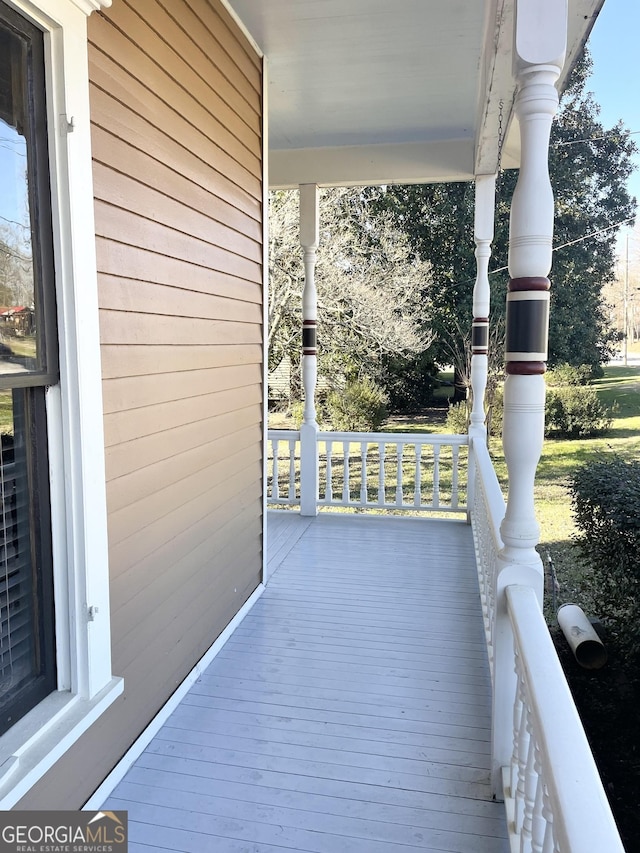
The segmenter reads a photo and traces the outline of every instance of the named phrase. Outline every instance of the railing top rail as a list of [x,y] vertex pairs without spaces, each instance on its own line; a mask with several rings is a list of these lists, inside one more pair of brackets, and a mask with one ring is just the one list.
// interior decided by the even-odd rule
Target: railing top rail
[[460,435],[432,433],[398,433],[322,431],[318,435],[318,441],[324,440],[379,443],[385,442],[391,444],[396,443],[457,446],[466,446],[469,442],[467,435]]
[[300,431],[298,430],[268,429],[268,439],[288,439],[293,438],[300,439]]
[[492,463],[487,446],[484,440],[472,439],[471,446],[478,472],[482,481],[488,510],[487,515],[498,550],[502,549],[503,545],[500,532],[500,525],[505,514],[506,508],[505,500]]
[[553,823],[556,840],[562,853],[582,853],[586,850],[606,851],[610,853],[625,853],[585,734],[543,616],[534,590],[526,586],[513,585],[506,588],[508,609],[528,688],[528,698],[536,729],[536,736],[545,764],[545,781],[553,807]]

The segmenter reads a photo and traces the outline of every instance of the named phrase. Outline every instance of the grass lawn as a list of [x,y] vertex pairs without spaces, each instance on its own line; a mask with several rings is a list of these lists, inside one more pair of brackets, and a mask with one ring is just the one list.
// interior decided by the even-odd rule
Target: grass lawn
[[[584,582],[584,571],[576,562],[571,541],[577,531],[572,517],[569,490],[569,482],[572,474],[579,466],[597,456],[615,453],[636,458],[640,453],[640,367],[610,367],[605,369],[605,376],[594,384],[601,401],[613,409],[613,422],[609,431],[601,437],[589,439],[565,440],[546,439],[537,473],[535,492],[537,513],[541,529],[541,541],[539,550],[544,559],[547,552],[552,555],[560,583],[559,604],[576,599],[587,608],[594,607],[589,584]],[[506,473],[500,445],[493,450],[499,477],[503,478]]]

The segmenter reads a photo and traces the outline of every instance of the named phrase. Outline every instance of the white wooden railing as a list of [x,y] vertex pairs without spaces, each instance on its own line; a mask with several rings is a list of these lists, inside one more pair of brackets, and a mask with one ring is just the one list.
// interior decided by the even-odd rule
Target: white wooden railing
[[[317,432],[317,456],[319,471],[319,487],[315,502],[317,506],[373,510],[405,511],[411,513],[466,513],[466,467],[468,436],[424,434]],[[300,433],[296,431],[269,430],[267,501],[272,505],[299,505],[302,485],[300,480],[301,456]]]
[[[473,473],[471,515],[493,688],[494,733],[492,747],[494,754],[500,749],[495,723],[496,718],[512,721],[506,734],[511,745],[510,754],[501,765],[501,785],[506,807],[512,853],[585,853],[589,851],[625,853],[586,737],[542,613],[538,591],[530,585],[500,583],[502,571],[508,576],[513,567],[506,563],[501,553],[503,547],[499,527],[506,507],[484,441],[473,438],[470,448],[470,468]],[[498,667],[508,667],[511,672],[501,673]]]
[[299,505],[300,501],[300,432],[292,430],[268,430],[267,477],[267,503],[271,505]]
[[505,513],[505,501],[485,443],[481,440],[473,440],[472,445],[469,477],[473,476],[473,497],[469,513],[472,525],[476,554],[485,631],[490,668],[493,677],[494,652],[495,640],[495,595],[498,570],[498,555],[503,547],[500,531],[500,525]]
[[535,593],[529,586],[510,585],[506,588],[507,608],[514,636],[514,658],[517,677],[517,693],[514,708],[514,744],[511,765],[503,770],[508,818],[512,832],[519,838],[519,850],[546,853],[583,853],[587,851],[606,851],[610,853],[625,853],[587,740]]

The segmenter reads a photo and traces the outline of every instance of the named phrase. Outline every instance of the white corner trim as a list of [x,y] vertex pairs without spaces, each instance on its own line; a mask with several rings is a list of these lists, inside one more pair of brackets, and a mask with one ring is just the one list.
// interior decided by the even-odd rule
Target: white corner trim
[[68,692],[56,692],[47,697],[18,722],[3,736],[0,754],[0,810],[11,809],[122,693],[124,686],[123,678],[114,678],[93,699],[84,699]]
[[262,261],[263,265],[262,286],[262,329],[263,333],[262,350],[263,363],[262,367],[263,395],[262,452],[263,456],[262,475],[262,583],[266,585],[269,579],[268,568],[268,527],[267,522],[268,440],[268,315],[269,269],[268,257],[269,245],[269,195],[268,162],[268,75],[267,58],[263,56],[262,63],[262,208],[262,232],[263,246]]
[[122,758],[82,808],[84,810],[98,810],[167,720],[202,673],[218,654],[235,630],[252,608],[264,591],[264,586],[261,582],[256,589],[205,654],[194,667]]

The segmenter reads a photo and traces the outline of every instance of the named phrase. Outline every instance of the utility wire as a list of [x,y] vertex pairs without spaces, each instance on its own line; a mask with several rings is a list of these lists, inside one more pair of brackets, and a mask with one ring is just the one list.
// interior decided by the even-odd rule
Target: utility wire
[[592,137],[575,140],[562,141],[558,142],[552,142],[549,147],[558,147],[572,145],[584,142],[599,141],[614,137],[623,138],[633,135],[640,134],[640,131],[628,131],[617,131],[602,135],[603,136]]
[[[554,252],[567,247],[599,235],[613,229],[632,222],[636,217],[632,216],[604,228],[563,244],[553,247],[551,252]],[[467,285],[475,282],[475,278],[459,282],[455,282],[449,285],[448,288],[459,287]],[[508,270],[508,266],[506,265],[488,272],[489,276]]]

